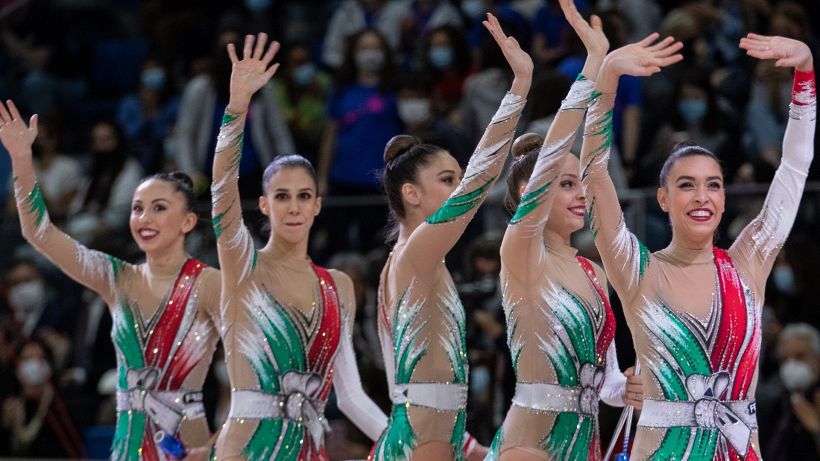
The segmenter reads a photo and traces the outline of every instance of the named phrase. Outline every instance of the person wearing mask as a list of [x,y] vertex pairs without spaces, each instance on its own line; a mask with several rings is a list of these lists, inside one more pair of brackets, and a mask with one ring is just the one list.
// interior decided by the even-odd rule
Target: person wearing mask
[[448,118],[461,100],[465,81],[472,71],[472,67],[470,51],[463,31],[455,27],[447,25],[433,28],[425,35],[422,45],[421,65],[422,72],[433,81],[433,90],[434,111]]
[[33,337],[40,328],[49,328],[61,331],[65,329],[65,315],[60,304],[48,287],[40,269],[32,259],[17,259],[9,264],[4,275],[4,281],[7,291],[7,303],[11,310],[13,319],[18,327],[18,333],[23,338]]
[[802,322],[785,325],[777,339],[776,352],[779,368],[776,378],[762,384],[758,392],[761,450],[764,454],[764,459],[777,461],[796,460],[815,461],[820,459],[820,335],[816,327]]

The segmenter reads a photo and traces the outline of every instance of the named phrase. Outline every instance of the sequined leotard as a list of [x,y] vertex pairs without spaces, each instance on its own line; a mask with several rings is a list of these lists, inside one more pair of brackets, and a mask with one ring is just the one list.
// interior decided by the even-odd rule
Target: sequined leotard
[[695,250],[672,246],[652,254],[626,228],[615,191],[606,170],[611,134],[612,94],[593,94],[587,121],[582,159],[582,176],[597,238],[596,242],[611,282],[621,299],[641,364],[645,398],[631,459],[680,460],[760,460],[754,400],[761,335],[760,319],[766,279],[793,223],[813,154],[816,106],[813,72],[796,72],[788,124],[783,143],[782,159],[761,212],[740,234],[729,250],[707,248]]
[[597,418],[599,397],[611,405],[624,406],[622,397],[626,380],[618,368],[614,347],[615,319],[606,294],[606,279],[601,269],[576,255],[576,250],[560,241],[545,241],[543,233],[559,182],[559,174],[585,114],[593,83],[579,75],[563,103],[548,133],[518,207],[507,228],[501,249],[503,301],[507,322],[508,342],[517,379],[517,387],[513,404],[495,438],[486,460],[494,460],[511,448],[521,448],[546,459],[563,460],[597,460],[601,457]]
[[113,319],[112,337],[116,351],[118,375],[117,394],[117,423],[111,454],[111,460],[163,460],[170,459],[154,441],[159,432],[175,437],[188,449],[206,446],[210,437],[202,400],[202,388],[218,338],[219,306],[219,272],[191,258],[178,270],[164,275],[150,273],[146,264],[133,265],[103,253],[89,249],[69,237],[51,223],[38,185],[32,171],[15,177],[15,192],[23,233],[28,242],[74,280],[100,295],[107,304]]
[[351,278],[338,271],[327,271],[304,260],[283,260],[255,249],[249,232],[242,220],[237,180],[245,115],[225,113],[214,160],[213,205],[213,220],[222,272],[223,289],[222,298],[226,360],[232,391],[231,410],[217,443],[217,459],[277,460],[325,460],[324,435],[327,425],[323,414],[331,384],[335,387],[340,408],[364,432],[375,440],[386,426],[387,418],[363,392],[353,352],[351,329],[356,308]]
[[466,169],[464,178],[450,197],[436,213],[415,229],[405,243],[396,246],[382,273],[380,283],[380,315],[379,330],[393,408],[387,430],[375,446],[373,457],[377,460],[407,460],[415,447],[431,441],[442,441],[452,445],[455,459],[461,459],[464,433],[468,370],[465,341],[465,313],[443,258],[457,241],[500,173],[510,149],[512,137],[526,99],[507,93],[483,136]]

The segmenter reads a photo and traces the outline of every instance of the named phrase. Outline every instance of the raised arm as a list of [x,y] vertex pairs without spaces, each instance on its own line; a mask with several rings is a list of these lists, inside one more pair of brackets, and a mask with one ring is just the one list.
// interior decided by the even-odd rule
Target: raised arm
[[229,102],[224,114],[214,156],[212,190],[212,222],[217,241],[217,246],[222,275],[223,286],[234,286],[250,275],[255,265],[256,255],[251,234],[245,226],[242,219],[238,180],[239,167],[243,140],[243,132],[250,100],[254,93],[267,83],[278,68],[279,64],[270,64],[279,48],[278,42],[273,42],[266,48],[267,36],[264,32],[257,37],[246,35],[242,60],[238,59],[234,44],[229,44],[227,49],[232,63]]
[[124,263],[106,254],[88,249],[55,227],[50,220],[45,202],[35,176],[32,159],[32,144],[37,135],[38,127],[37,114],[31,117],[29,127],[25,123],[12,100],[7,100],[8,108],[0,102],[0,140],[10,155],[13,169],[15,198],[23,236],[35,248],[71,278],[99,294],[110,305],[114,299],[114,283]]
[[610,149],[613,140],[612,127],[612,113],[618,81],[621,75],[648,76],[660,71],[661,68],[681,60],[682,56],[677,53],[683,45],[669,37],[653,45],[659,35],[653,34],[643,40],[615,50],[606,57],[602,66],[592,94],[585,126],[584,139],[581,157],[581,177],[596,244],[611,282],[626,306],[629,298],[633,295],[649,263],[649,252],[641,242],[627,229],[616,191],[607,170]]
[[578,12],[572,0],[561,0],[561,6],[565,16],[584,44],[587,51],[587,58],[581,73],[573,84],[549,129],[518,207],[507,228],[501,248],[501,261],[510,261],[505,266],[513,274],[526,279],[539,267],[545,255],[542,235],[552,204],[554,185],[576,136],[578,126],[582,123],[598,72],[609,47],[608,41],[603,32],[600,17],[592,16],[590,25]]
[[761,212],[742,232],[731,247],[732,255],[747,259],[749,267],[759,268],[762,282],[768,276],[779,250],[786,241],[795,219],[814,152],[814,138],[816,119],[816,85],[811,51],[803,42],[782,37],[772,37],[751,34],[741,40],[740,47],[747,50],[748,55],[761,59],[776,59],[776,66],[795,67],[794,80],[787,127],[783,141],[781,162],[773,179]]
[[349,276],[339,273],[338,281],[340,296],[343,302],[343,313],[341,335],[339,346],[334,365],[333,385],[336,393],[339,409],[361,430],[372,440],[376,441],[387,426],[387,417],[375,403],[364,393],[356,361],[352,338],[356,306],[353,285]]
[[506,36],[495,17],[489,13],[484,25],[496,40],[514,74],[512,85],[483,135],[467,166],[464,177],[455,190],[436,213],[431,216],[412,233],[403,252],[404,257],[408,257],[420,271],[433,267],[440,262],[458,240],[484,200],[500,174],[511,146],[511,142],[531,85],[533,65],[531,58],[521,48],[515,38]]

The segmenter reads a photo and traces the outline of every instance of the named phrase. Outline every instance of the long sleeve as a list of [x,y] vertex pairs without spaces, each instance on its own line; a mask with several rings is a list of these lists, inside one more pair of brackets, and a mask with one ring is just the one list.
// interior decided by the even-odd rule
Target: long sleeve
[[775,258],[788,237],[796,216],[814,151],[814,138],[816,119],[816,95],[814,70],[807,72],[795,71],[793,90],[788,122],[783,141],[781,162],[772,182],[762,209],[756,218],[746,226],[730,249],[732,256],[744,258],[750,267],[756,267],[762,270],[760,279],[764,281],[773,266]]
[[97,293],[110,305],[114,300],[116,280],[124,267],[125,263],[107,254],[89,249],[62,232],[51,222],[40,187],[36,180],[33,170],[30,165],[21,171],[15,167],[14,191],[23,237],[35,248],[45,256],[69,277]]
[[346,282],[343,293],[344,301],[342,326],[339,347],[334,364],[333,386],[336,393],[339,409],[361,430],[374,442],[378,439],[387,426],[387,417],[375,403],[364,393],[356,361],[352,339],[355,311],[355,301],[352,283],[345,275]]
[[226,111],[222,123],[217,142],[213,168],[212,195],[212,222],[217,241],[217,246],[222,275],[223,286],[235,286],[250,276],[256,262],[256,252],[251,235],[243,222],[238,184],[238,173],[242,148],[245,114],[232,114]]
[[523,97],[508,93],[503,99],[498,110],[492,119],[468,164],[464,177],[455,190],[440,208],[413,232],[403,253],[420,272],[430,269],[440,262],[460,237],[488,194],[490,189],[500,174],[510,149],[515,129],[526,101]]
[[507,228],[501,248],[501,258],[510,273],[527,280],[540,266],[546,256],[543,243],[543,230],[548,220],[555,188],[554,183],[558,178],[565,158],[574,142],[579,125],[582,123],[593,88],[593,82],[579,75],[563,102],[545,138],[532,173],[523,193],[518,207]]
[[607,351],[605,374],[603,385],[600,391],[600,397],[602,401],[608,405],[615,407],[623,407],[625,404],[623,399],[626,387],[627,379],[621,371],[619,365],[616,352],[615,344],[613,341]]
[[646,247],[627,229],[616,191],[607,169],[610,148],[613,141],[612,122],[615,94],[603,94],[593,91],[585,126],[584,141],[581,157],[581,178],[585,193],[588,212],[592,222],[592,231],[607,274],[611,283],[621,298],[625,306],[629,304],[629,299],[637,293],[638,285],[648,267],[650,255]]

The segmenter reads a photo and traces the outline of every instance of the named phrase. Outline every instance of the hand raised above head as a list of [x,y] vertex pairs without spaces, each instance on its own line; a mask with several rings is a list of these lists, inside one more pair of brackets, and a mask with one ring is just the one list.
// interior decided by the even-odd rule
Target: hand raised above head
[[23,120],[17,108],[12,100],[8,100],[6,104],[0,103],[0,140],[13,160],[31,156],[31,147],[38,133],[38,115],[32,115],[28,127]]
[[507,61],[514,73],[518,77],[527,76],[531,76],[533,69],[533,63],[531,58],[521,47],[515,38],[505,34],[497,18],[490,13],[487,13],[487,20],[483,21],[483,24],[495,40],[501,49]]
[[813,60],[811,52],[808,46],[804,43],[800,41],[780,36],[767,36],[750,33],[745,37],[741,38],[739,47],[747,51],[747,55],[763,60],[776,60],[775,65],[779,67],[794,67],[798,70],[803,71],[810,71],[813,67]]
[[275,41],[271,42],[266,51],[267,34],[261,33],[257,36],[249,35],[245,37],[242,59],[237,56],[236,48],[233,43],[227,45],[227,51],[232,63],[232,70],[230,82],[230,99],[229,108],[239,109],[241,112],[242,107],[233,107],[250,101],[251,96],[268,82],[279,68],[279,63],[270,64],[281,46]]
[[655,32],[639,42],[630,44],[613,51],[606,57],[605,65],[610,72],[616,75],[649,76],[660,71],[662,68],[678,62],[684,58],[678,53],[684,45],[672,37],[668,37],[656,43],[659,35]]
[[575,32],[582,41],[589,56],[604,56],[609,49],[610,44],[602,29],[602,23],[600,17],[592,15],[589,22],[586,21],[577,9],[573,0],[560,0],[560,5],[565,17]]

